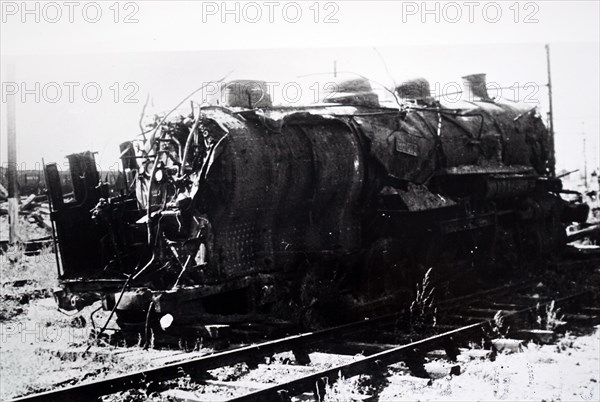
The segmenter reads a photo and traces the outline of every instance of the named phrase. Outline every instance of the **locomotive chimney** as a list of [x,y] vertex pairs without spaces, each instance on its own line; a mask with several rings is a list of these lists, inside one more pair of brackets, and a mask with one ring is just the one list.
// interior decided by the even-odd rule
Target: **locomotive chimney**
[[475,74],[467,75],[462,77],[463,81],[464,90],[463,95],[463,99],[469,101],[480,100],[485,101],[489,101],[493,100],[489,96],[487,91],[486,82],[486,73],[481,73],[479,74]]

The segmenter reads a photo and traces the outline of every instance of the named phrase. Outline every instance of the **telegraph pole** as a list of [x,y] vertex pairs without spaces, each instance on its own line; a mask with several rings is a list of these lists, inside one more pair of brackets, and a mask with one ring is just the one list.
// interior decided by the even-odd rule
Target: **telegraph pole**
[[588,169],[587,162],[586,137],[585,128],[585,124],[582,120],[582,134],[583,156],[583,172],[584,180],[585,192],[589,191],[588,190]]
[[[17,162],[16,133],[15,110],[16,108],[15,95],[11,95],[7,97],[7,158],[8,164],[7,168],[8,190],[8,203],[9,225],[9,243],[14,244],[18,239],[17,235],[18,221],[19,196],[17,182]],[[8,65],[7,78],[7,82],[15,82],[15,67],[12,63]]]
[[555,135],[553,121],[553,112],[552,89],[551,73],[550,60],[550,48],[548,43],[545,46],[546,53],[548,82],[547,85],[548,89],[549,105],[549,110],[547,115],[548,121],[548,126],[550,135],[549,140],[549,153],[548,168],[552,177],[556,176],[555,175],[556,162],[555,155]]

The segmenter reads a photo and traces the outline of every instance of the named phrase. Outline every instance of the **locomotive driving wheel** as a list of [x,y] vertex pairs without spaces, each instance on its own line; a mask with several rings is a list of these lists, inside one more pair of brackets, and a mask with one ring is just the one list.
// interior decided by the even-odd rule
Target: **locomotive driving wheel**
[[415,266],[405,244],[398,239],[392,238],[382,238],[375,241],[365,254],[359,276],[359,282],[357,286],[358,296],[362,303],[367,304],[403,305],[410,302],[413,298],[415,291]]

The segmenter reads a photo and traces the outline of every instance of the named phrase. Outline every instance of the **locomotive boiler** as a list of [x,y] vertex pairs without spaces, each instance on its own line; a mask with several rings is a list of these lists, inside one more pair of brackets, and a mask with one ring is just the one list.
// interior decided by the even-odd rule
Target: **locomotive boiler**
[[565,225],[587,219],[586,206],[562,200],[560,180],[553,177],[553,153],[548,131],[533,106],[489,97],[483,74],[464,76],[465,87],[460,102],[452,103],[432,99],[426,79],[409,80],[393,90],[398,106],[383,107],[367,79],[341,81],[322,103],[298,107],[273,107],[263,82],[238,80],[223,85],[223,104],[195,108],[189,116],[161,116],[134,140],[121,144],[121,157],[128,186],[119,197],[109,197],[107,185],[101,182],[91,152],[68,155],[74,193],[73,201],[64,202],[56,164],[46,165],[46,174],[60,253],[60,289],[55,293],[61,308],[78,309],[101,299],[105,309],[115,312],[121,328],[169,333],[205,330],[207,325],[270,322],[301,323],[308,326],[343,321],[407,303],[413,295],[416,281],[432,266],[443,279],[480,267],[500,274],[525,264],[557,259],[566,242]]

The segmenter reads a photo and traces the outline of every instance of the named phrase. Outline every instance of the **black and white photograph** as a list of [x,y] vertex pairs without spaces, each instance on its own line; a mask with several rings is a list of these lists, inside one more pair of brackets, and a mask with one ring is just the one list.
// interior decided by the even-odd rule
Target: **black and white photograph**
[[207,402],[600,401],[600,0],[390,1],[346,0],[334,1],[0,0],[0,401]]

